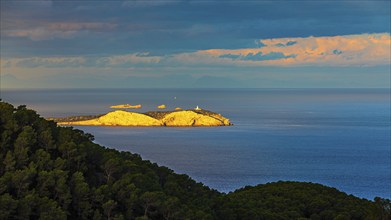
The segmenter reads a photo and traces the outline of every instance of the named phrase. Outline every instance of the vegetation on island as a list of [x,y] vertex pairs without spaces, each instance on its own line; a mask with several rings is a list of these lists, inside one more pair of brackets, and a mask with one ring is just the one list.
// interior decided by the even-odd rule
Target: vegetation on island
[[75,116],[70,116],[59,118],[55,117],[51,117],[47,118],[47,120],[51,120],[57,122],[67,122],[82,121],[94,119],[98,118],[104,115],[102,114],[98,115],[93,115]]
[[193,180],[189,176],[176,174],[168,168],[143,160],[139,155],[106,148],[92,142],[94,136],[70,127],[58,127],[55,122],[46,120],[24,106],[14,107],[6,102],[0,102],[0,219],[162,219],[309,219],[390,219],[390,200],[376,197],[374,202],[358,198],[319,184],[294,182],[279,182],[243,188],[228,194],[221,193]]

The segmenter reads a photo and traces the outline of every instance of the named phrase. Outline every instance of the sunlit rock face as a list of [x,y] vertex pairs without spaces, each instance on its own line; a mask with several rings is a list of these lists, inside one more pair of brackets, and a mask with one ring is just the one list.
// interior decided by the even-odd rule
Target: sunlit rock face
[[95,118],[87,120],[67,120],[67,118],[57,120],[59,125],[75,125],[98,126],[227,126],[232,125],[228,119],[216,113],[202,110],[203,111],[186,110],[170,112],[150,112],[148,115],[146,114],[131,112],[121,110],[117,110]]
[[63,122],[57,123],[63,125],[80,125],[103,126],[162,126],[162,122],[156,119],[151,117],[144,114],[119,110],[117,111],[110,112],[100,117],[94,119],[82,121]]
[[195,111],[181,111],[177,112],[174,112],[166,115],[162,120],[163,124],[167,126],[221,126],[228,125],[230,124],[225,124],[223,120],[210,116],[194,112]]

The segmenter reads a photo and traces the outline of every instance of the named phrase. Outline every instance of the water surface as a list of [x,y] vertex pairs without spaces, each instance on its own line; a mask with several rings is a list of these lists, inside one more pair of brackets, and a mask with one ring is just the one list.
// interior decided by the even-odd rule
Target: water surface
[[78,128],[94,135],[98,143],[112,148],[138,153],[144,158],[168,167],[179,173],[185,173],[211,187],[224,192],[228,192],[244,186],[281,180],[292,180],[316,182],[337,188],[350,194],[371,199],[376,196],[391,198],[390,162],[390,94],[388,89],[199,89],[82,89],[78,90],[2,90],[2,98],[15,105],[26,104],[45,117],[104,113],[110,110],[107,106],[127,103],[144,105],[140,112],[155,110],[157,105],[164,104],[172,109],[176,107],[193,108],[197,105],[208,110],[216,111],[231,119],[235,125],[230,127],[209,127],[183,128],[161,127],[95,127],[83,126]]

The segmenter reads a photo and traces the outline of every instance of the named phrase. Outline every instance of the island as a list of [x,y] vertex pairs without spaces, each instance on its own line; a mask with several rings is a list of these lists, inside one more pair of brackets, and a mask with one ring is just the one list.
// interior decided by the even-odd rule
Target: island
[[166,109],[166,105],[162,104],[162,105],[157,106],[158,109]]
[[62,118],[48,118],[48,120],[52,120],[56,122],[60,125],[71,125],[94,126],[162,126],[179,127],[218,126],[231,126],[232,124],[230,120],[217,113],[206,110],[187,110],[165,111],[152,111],[144,113],[140,113],[121,110],[116,110],[102,115],[74,116]]
[[124,104],[119,104],[121,105],[116,105],[110,106],[110,108],[121,109],[127,108],[138,109],[142,107],[142,105],[140,104],[136,105]]

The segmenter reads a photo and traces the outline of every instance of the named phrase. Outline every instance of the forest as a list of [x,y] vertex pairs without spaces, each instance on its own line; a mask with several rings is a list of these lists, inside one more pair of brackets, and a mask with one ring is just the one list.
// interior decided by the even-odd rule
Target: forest
[[92,135],[71,127],[62,127],[41,117],[35,111],[22,106],[16,107],[1,100],[0,110],[0,219],[106,219],[111,220],[118,219],[222,219],[226,220],[247,219],[301,219],[327,220],[336,219],[390,219],[391,200],[377,197],[372,201],[355,197],[333,188],[314,183],[298,182],[277,182],[245,187],[230,193],[221,193],[193,180],[187,175],[176,174],[173,170],[142,159],[139,155],[107,148],[94,143]]

